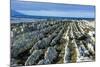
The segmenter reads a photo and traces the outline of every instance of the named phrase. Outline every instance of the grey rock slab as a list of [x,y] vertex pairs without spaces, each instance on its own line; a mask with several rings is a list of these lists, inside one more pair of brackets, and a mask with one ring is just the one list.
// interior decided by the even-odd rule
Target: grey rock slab
[[33,51],[33,52],[28,58],[25,63],[26,67],[28,65],[31,65],[36,64],[36,63],[40,58],[43,54],[43,51],[41,50],[37,50]]
[[51,62],[53,62],[53,59],[54,61],[57,57],[57,52],[55,48],[53,47],[48,47],[48,48],[45,54],[45,59],[47,59]]
[[38,64],[40,65],[47,64],[51,64],[51,62],[47,59],[43,59],[39,61]]

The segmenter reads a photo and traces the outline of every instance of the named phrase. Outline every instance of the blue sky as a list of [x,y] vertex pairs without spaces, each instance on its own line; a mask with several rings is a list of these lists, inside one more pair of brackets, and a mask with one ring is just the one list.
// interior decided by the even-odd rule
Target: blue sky
[[81,5],[77,5],[67,4],[61,4],[47,3],[32,2],[28,2],[16,0],[11,0],[11,9],[12,9],[23,14],[37,16],[50,16],[65,17],[74,17],[81,18],[79,17],[86,18],[94,18],[95,16],[95,6],[91,6],[87,5],[89,6],[84,5],[86,6]]

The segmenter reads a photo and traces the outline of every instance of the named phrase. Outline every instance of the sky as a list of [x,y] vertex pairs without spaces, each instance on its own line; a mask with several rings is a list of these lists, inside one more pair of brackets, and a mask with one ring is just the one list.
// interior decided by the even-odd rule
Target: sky
[[86,5],[82,6],[84,5],[79,5],[65,4],[61,4],[47,3],[36,2],[28,1],[30,2],[15,0],[11,0],[11,9],[26,15],[39,16],[48,16],[63,17],[74,17],[81,18],[79,17],[86,18],[95,18],[95,6]]

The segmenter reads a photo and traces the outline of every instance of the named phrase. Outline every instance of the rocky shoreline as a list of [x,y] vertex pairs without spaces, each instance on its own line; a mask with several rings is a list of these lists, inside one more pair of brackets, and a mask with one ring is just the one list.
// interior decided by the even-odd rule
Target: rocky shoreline
[[71,63],[81,62],[90,61],[95,61],[95,25],[92,25],[96,23],[93,20],[92,22],[84,20],[80,20],[60,21],[50,20],[48,21],[39,21],[36,23],[32,22],[28,23],[24,22],[18,23],[11,23],[11,65],[12,67],[19,66],[24,66],[37,65],[50,64],[54,64]]

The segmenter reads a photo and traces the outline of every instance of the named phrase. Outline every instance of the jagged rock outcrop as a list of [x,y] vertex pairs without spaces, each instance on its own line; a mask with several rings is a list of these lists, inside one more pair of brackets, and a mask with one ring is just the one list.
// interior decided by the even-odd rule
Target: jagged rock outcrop
[[40,58],[43,54],[43,51],[41,50],[37,50],[33,51],[33,52],[28,58],[25,63],[26,67],[28,65],[31,65],[36,64],[36,63]]
[[[40,20],[42,21],[37,21],[31,22],[11,23],[11,65],[12,67],[19,66],[29,66],[34,65],[51,64],[72,63],[88,61],[94,61],[95,59],[95,32],[94,21],[84,20],[42,20],[44,21]],[[90,24],[92,25],[89,25]]]

